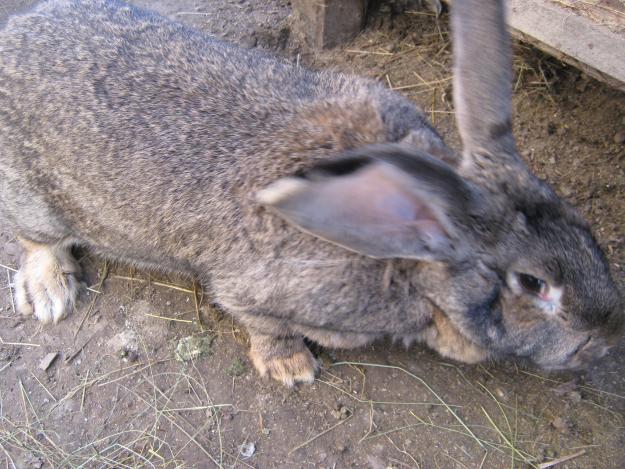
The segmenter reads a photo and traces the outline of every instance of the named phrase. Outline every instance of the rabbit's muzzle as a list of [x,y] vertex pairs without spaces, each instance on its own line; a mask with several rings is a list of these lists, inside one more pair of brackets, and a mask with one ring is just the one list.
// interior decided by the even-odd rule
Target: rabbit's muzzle
[[590,364],[606,355],[610,347],[607,340],[603,338],[594,337],[589,335],[579,343],[575,349],[570,354],[564,368],[573,369],[586,368]]
[[609,340],[603,337],[598,337],[591,334],[584,336],[573,345],[570,352],[566,354],[559,360],[551,361],[552,360],[538,361],[538,365],[545,370],[549,371],[566,370],[579,370],[588,368],[592,364],[606,355],[613,345]]

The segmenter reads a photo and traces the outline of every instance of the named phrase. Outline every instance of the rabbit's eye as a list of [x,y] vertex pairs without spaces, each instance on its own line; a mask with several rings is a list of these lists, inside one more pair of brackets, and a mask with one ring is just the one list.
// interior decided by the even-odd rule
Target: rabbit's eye
[[523,289],[530,293],[538,295],[545,295],[547,288],[547,284],[545,281],[528,274],[520,273],[517,274],[519,282]]

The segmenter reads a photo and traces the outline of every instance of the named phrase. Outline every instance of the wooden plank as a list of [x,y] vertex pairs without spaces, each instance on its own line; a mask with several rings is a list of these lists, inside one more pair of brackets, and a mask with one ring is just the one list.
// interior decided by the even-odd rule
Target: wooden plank
[[304,41],[307,45],[315,49],[330,48],[350,40],[360,32],[365,22],[367,6],[367,0],[291,0],[294,14],[294,30]]
[[[582,15],[568,5],[562,5],[562,1],[574,3],[570,0],[508,0],[508,19],[513,35],[539,48],[563,61],[579,68],[590,75],[625,92],[625,34],[623,30],[625,19],[621,20],[619,10],[614,8],[594,5],[598,10],[585,9]],[[593,17],[601,9],[605,10],[602,18],[609,18],[611,21],[601,21]],[[586,0],[586,7],[592,1],[598,4],[597,0]]]
[[616,32],[625,33],[625,0],[549,0],[552,2],[590,19],[596,24],[603,25]]

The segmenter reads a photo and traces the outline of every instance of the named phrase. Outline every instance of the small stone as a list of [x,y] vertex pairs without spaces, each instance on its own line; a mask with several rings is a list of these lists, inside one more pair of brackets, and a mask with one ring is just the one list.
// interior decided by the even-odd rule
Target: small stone
[[44,371],[48,370],[59,354],[58,352],[51,352],[44,356],[42,360],[41,360],[39,364],[39,368]]
[[501,388],[497,387],[496,389],[495,387],[495,394],[501,399],[505,399],[505,397],[506,397],[504,392]]
[[614,143],[618,144],[622,144],[625,143],[625,131],[618,131],[614,136]]
[[270,435],[271,431],[271,430],[267,428],[263,428],[262,431],[263,434],[266,435]]
[[246,443],[242,444],[239,448],[239,452],[241,456],[242,459],[247,459],[253,456],[256,450],[255,444],[252,442],[248,443]]

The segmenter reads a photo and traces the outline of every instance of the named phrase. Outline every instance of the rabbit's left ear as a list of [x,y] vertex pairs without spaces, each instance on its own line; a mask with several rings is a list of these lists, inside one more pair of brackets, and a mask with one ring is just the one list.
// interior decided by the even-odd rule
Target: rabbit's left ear
[[280,179],[257,194],[258,200],[282,217],[304,231],[353,251],[375,258],[406,258],[426,260],[446,260],[462,258],[470,245],[466,228],[475,196],[472,188],[449,166],[415,149],[401,145],[383,144],[364,148],[345,157],[320,164],[301,176]]

